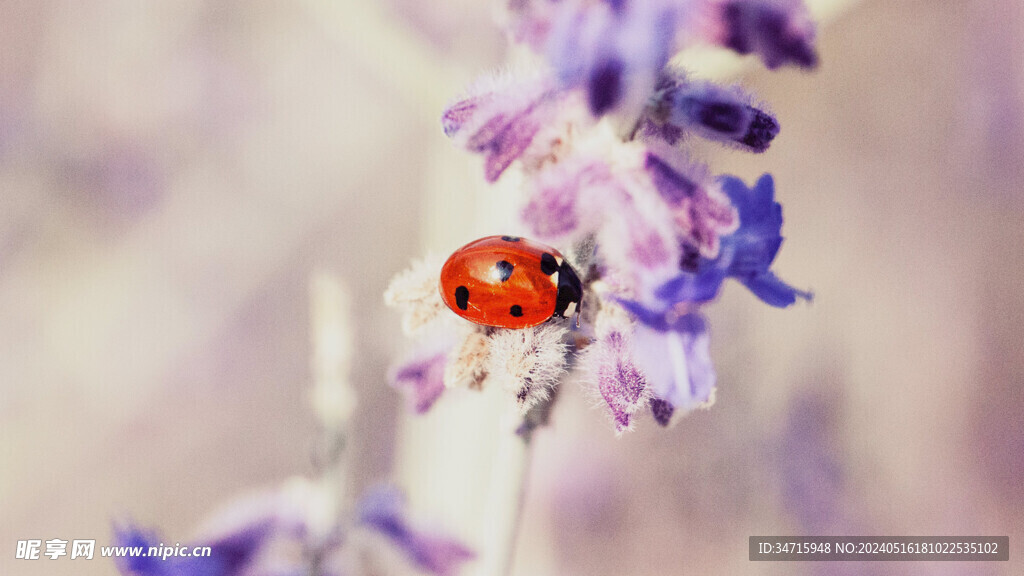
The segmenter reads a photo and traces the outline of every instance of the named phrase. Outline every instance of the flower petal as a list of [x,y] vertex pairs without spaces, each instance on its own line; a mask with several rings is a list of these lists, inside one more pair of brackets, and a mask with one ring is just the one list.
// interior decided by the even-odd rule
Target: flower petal
[[819,61],[814,46],[814,28],[807,15],[806,7],[799,1],[780,2],[771,0],[731,0],[720,5],[718,15],[722,32],[718,39],[721,44],[741,54],[757,53],[770,70],[789,63],[805,68],[814,68]]
[[547,54],[565,88],[581,88],[585,91],[591,114],[598,116],[621,110],[637,116],[655,85],[658,75],[669,59],[673,44],[678,9],[672,3],[659,1],[624,3],[584,2],[562,2],[562,9],[554,24],[548,42]]
[[638,326],[634,340],[637,360],[656,396],[672,405],[676,409],[686,411],[709,404],[712,400],[715,387],[716,375],[710,358],[708,333],[704,319],[696,314],[689,314],[675,326],[681,330],[660,331],[645,325]]
[[645,376],[635,362],[632,338],[633,327],[627,316],[620,311],[616,314],[622,316],[622,322],[605,322],[605,309],[615,304],[602,304],[602,313],[599,317],[597,331],[599,336],[588,348],[580,363],[589,374],[589,378],[608,409],[617,431],[621,433],[631,427],[631,416],[646,406],[650,398],[650,393]]
[[392,386],[404,392],[407,398],[411,410],[417,414],[422,414],[429,410],[445,390],[444,375],[448,359],[448,350],[433,352],[425,355],[415,354],[409,359],[392,370],[389,376],[389,381]]
[[449,106],[442,115],[442,125],[446,134],[458,144],[485,157],[485,177],[489,183],[496,181],[507,168],[530,148],[536,136],[551,115],[555,99],[551,93],[550,80],[542,78],[499,77],[482,80],[470,90],[470,95]]
[[811,292],[799,290],[778,279],[773,272],[766,272],[761,274],[740,280],[758,298],[771,306],[783,308],[795,304],[798,298],[810,301],[814,298]]

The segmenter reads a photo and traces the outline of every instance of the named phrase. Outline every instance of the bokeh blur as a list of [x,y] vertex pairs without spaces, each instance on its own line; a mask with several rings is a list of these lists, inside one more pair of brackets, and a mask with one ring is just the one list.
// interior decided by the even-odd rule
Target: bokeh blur
[[[381,295],[390,277],[428,249],[444,254],[506,219],[509,187],[485,187],[479,160],[452,147],[440,130],[439,112],[476,74],[502,66],[509,57],[491,3],[470,1],[226,0],[128,1],[6,0],[0,3],[0,489],[0,574],[97,576],[117,572],[110,560],[15,560],[15,543],[28,538],[111,541],[111,521],[130,517],[183,542],[205,515],[235,494],[311,472],[316,427],[310,403],[309,277],[325,270],[344,280],[354,297],[356,411],[350,474],[355,491],[395,477],[419,511],[473,544],[483,519],[472,501],[491,466],[471,444],[484,426],[472,391],[451,395],[426,417],[406,416],[400,395],[385,385],[388,364],[403,345],[397,315],[385,309]],[[757,157],[708,145],[698,149],[715,170],[752,180],[773,172],[786,218],[779,274],[816,294],[813,304],[777,311],[732,286],[711,311],[713,356],[720,375],[716,405],[665,431],[648,419],[621,439],[578,386],[567,382],[549,428],[537,434],[515,575],[1021,574],[1024,511],[1024,5],[1019,0],[868,0],[851,4],[821,28],[818,71],[769,73],[745,60],[738,78],[776,111],[783,129],[770,151]],[[748,535],[1010,535],[1011,561],[1000,563],[751,564],[747,558]]]

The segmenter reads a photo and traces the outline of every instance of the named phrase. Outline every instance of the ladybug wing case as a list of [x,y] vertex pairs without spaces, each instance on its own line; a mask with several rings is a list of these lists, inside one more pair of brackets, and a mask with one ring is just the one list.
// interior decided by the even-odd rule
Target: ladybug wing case
[[[439,288],[446,305],[463,318],[482,325],[507,328],[525,328],[543,323],[559,312],[564,312],[570,300],[560,302],[559,267],[554,250],[540,244],[513,237],[492,236],[470,243],[454,253],[442,268]],[[567,298],[572,298],[569,289]]]

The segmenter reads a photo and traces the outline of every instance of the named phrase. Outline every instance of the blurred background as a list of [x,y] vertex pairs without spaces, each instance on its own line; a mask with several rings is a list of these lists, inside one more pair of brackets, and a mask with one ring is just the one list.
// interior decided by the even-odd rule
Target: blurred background
[[[440,109],[479,73],[499,67],[509,58],[490,3],[471,1],[182,0],[176,2],[0,0],[0,372],[0,574],[115,574],[110,560],[14,560],[17,539],[111,539],[111,520],[130,517],[183,542],[209,511],[243,490],[277,485],[296,474],[311,474],[316,425],[310,405],[309,275],[324,270],[344,280],[354,299],[356,413],[351,474],[355,491],[392,477],[408,491],[417,511],[475,545],[487,448],[477,394],[450,394],[425,418],[405,416],[402,398],[385,384],[386,367],[404,345],[397,316],[384,308],[381,295],[390,276],[430,249],[441,254],[494,229],[488,215],[507,202],[506,188],[486,188],[479,159],[453,148],[440,130]],[[733,285],[710,311],[719,387],[716,406],[664,431],[647,418],[621,439],[577,385],[566,384],[549,428],[538,434],[514,572],[519,575],[1024,574],[1024,289],[1024,7],[1019,0],[866,0],[829,11],[820,35],[821,66],[813,75],[789,70],[771,74],[749,61],[728,70],[774,109],[784,128],[768,153],[756,157],[707,145],[698,149],[715,170],[751,180],[772,171],[786,216],[779,275],[816,293],[814,304],[774,311]],[[747,536],[776,534],[893,535],[1010,535],[1009,563],[750,563]]]

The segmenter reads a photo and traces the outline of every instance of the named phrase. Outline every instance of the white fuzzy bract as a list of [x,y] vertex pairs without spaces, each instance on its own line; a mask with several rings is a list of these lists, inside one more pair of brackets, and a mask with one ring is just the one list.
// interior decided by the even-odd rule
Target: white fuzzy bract
[[551,325],[542,325],[530,328],[516,330],[504,329],[498,330],[490,337],[490,349],[488,358],[489,372],[503,387],[515,393],[520,408],[524,413],[537,403],[549,398],[551,391],[558,383],[560,378],[566,371],[566,346],[564,339],[569,330]]
[[405,334],[411,336],[419,333],[422,328],[436,318],[445,308],[438,286],[438,276],[442,263],[437,256],[429,256],[421,260],[414,261],[410,268],[398,274],[393,278],[384,294],[385,304],[402,312],[402,327]]

